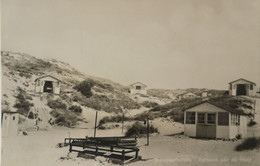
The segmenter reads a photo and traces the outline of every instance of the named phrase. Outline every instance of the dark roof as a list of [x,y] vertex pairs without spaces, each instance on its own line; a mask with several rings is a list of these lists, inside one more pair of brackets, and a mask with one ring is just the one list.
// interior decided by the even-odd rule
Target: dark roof
[[238,79],[229,83],[230,84],[231,84],[240,80],[242,80],[250,83],[256,85],[254,82],[241,78],[239,79]]
[[45,77],[51,77],[61,82],[62,82],[62,81],[55,77],[50,75],[46,75],[42,76],[36,79],[35,81],[38,81],[36,80],[41,79]]
[[131,86],[135,84],[141,84],[147,87],[148,86],[140,82],[135,82],[137,83],[134,83],[128,86]]
[[2,114],[6,113],[11,114],[17,114],[15,113],[20,114],[18,112],[6,111],[7,112],[2,112]]
[[202,104],[207,103],[217,107],[231,113],[242,115],[247,115],[247,116],[249,115],[243,112],[240,112],[232,110],[232,109],[222,106],[219,105],[208,101],[202,101],[202,102],[192,106],[184,110],[185,111],[189,109],[197,106]]

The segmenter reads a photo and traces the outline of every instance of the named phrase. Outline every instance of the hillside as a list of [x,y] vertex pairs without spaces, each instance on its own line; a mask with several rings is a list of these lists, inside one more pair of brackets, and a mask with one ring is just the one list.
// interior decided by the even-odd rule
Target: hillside
[[[87,75],[80,72],[66,63],[51,59],[39,59],[27,54],[11,52],[2,52],[2,109],[4,111],[17,111],[25,116],[31,108],[41,108],[46,110],[57,119],[64,119],[70,123],[61,124],[66,126],[75,125],[79,121],[87,121],[85,119],[91,112],[86,115],[86,110],[89,111],[99,110],[105,112],[116,113],[121,110],[121,107],[125,107],[131,109],[139,108],[141,106],[126,92],[128,92],[126,87],[112,81]],[[34,92],[35,86],[35,79],[45,75],[51,75],[62,81],[61,88],[61,93],[59,96],[50,94],[44,94],[42,97]],[[90,97],[86,97],[76,90],[75,86],[84,81],[91,82],[92,86],[91,88],[92,96]],[[80,106],[84,113],[81,114],[70,111],[70,106]],[[65,111],[59,111],[58,108],[54,111],[52,107],[53,103],[55,105],[65,105]],[[65,118],[65,114],[70,116]],[[23,110],[19,108],[23,106]],[[93,118],[91,117],[88,121],[89,121]]]
[[[217,100],[217,98],[224,99],[225,91],[221,90],[199,89],[194,88],[186,89],[169,90],[161,89],[148,89],[147,95],[132,95],[128,93],[127,87],[109,80],[95,77],[84,74],[78,71],[66,63],[51,59],[39,59],[27,54],[10,52],[2,52],[2,111],[18,111],[25,117],[31,108],[41,108],[47,111],[55,120],[57,124],[70,127],[82,123],[89,122],[93,122],[96,110],[100,111],[99,117],[112,116],[121,116],[122,108],[127,109],[129,114],[125,116],[135,116],[135,120],[142,120],[149,115],[152,119],[162,117],[170,117],[175,121],[181,122],[183,118],[182,110],[205,99],[201,97],[191,100],[177,100],[177,96],[189,92],[191,92],[200,97],[203,91],[207,91],[211,100],[215,100],[224,106],[229,105],[249,113],[251,112],[251,102],[245,99],[241,99],[242,103],[237,100],[227,99],[227,103],[222,100]],[[35,79],[44,75],[51,75],[61,80],[61,95],[44,94],[42,97],[34,92],[35,86]],[[79,89],[88,87],[90,91],[90,96],[85,96]],[[49,118],[51,116],[45,116]]]

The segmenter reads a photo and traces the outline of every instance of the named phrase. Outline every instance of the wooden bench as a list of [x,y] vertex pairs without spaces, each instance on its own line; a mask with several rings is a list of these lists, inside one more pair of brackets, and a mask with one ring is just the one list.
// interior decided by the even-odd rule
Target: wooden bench
[[[135,138],[123,137],[91,137],[87,138],[65,138],[63,143],[69,145],[69,151],[72,152],[77,152],[91,154],[97,156],[102,156],[112,158],[121,159],[122,161],[134,159],[137,159],[138,157],[139,148],[136,147],[137,143],[137,139]],[[84,149],[82,150],[78,150],[72,147],[78,147]],[[135,155],[133,156],[126,155],[130,153],[135,153]]]

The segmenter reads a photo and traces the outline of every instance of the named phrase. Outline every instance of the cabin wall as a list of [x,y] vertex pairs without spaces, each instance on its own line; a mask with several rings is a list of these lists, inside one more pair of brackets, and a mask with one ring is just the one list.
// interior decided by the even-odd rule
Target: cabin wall
[[[129,90],[130,93],[133,94],[147,94],[146,86],[145,86],[142,84],[135,84],[131,86]],[[140,89],[136,89],[137,86],[140,86],[142,88]]]
[[10,114],[4,113],[2,119],[2,136],[4,137],[8,137],[17,136],[18,132],[18,126],[19,114]]
[[184,127],[184,135],[192,137],[196,137],[196,124],[185,124]]
[[245,116],[240,116],[240,125],[238,130],[238,134],[242,135],[241,136],[241,138],[247,138],[247,117]]
[[216,138],[229,138],[229,126],[217,126],[216,129]]

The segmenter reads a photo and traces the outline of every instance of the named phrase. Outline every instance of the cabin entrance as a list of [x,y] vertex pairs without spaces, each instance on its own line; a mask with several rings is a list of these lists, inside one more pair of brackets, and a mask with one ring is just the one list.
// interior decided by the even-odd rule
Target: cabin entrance
[[240,95],[247,95],[246,92],[246,84],[238,84],[237,87],[237,93],[235,94]]
[[45,81],[44,88],[43,87],[43,92],[52,93],[53,93],[53,82],[51,81]]
[[216,113],[198,113],[197,120],[196,132],[196,136],[202,138],[216,138]]

